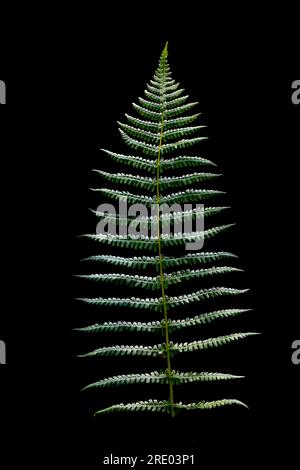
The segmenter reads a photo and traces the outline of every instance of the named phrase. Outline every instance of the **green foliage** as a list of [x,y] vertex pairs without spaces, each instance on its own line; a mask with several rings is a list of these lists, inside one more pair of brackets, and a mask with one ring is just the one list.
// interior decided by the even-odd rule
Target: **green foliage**
[[[118,185],[129,185],[133,187],[141,188],[149,191],[153,193],[153,192],[156,187],[156,182],[155,178],[145,177],[137,175],[137,176],[122,173],[114,174],[99,170],[93,170],[108,181]],[[160,186],[162,190],[172,188],[188,186],[194,183],[212,179],[221,175],[213,173],[205,173],[195,173],[187,175],[174,177],[162,177],[160,180]]]
[[[162,257],[163,267],[174,267],[184,265],[198,265],[225,260],[229,258],[237,258],[234,254],[226,252],[199,252],[195,253],[189,253],[184,257],[166,256]],[[116,266],[126,266],[127,268],[140,269],[147,269],[151,266],[156,266],[158,261],[156,257],[143,256],[137,257],[126,257],[107,255],[96,255],[85,258],[84,261],[90,261],[110,264]]]
[[[172,214],[161,214],[159,217],[160,222],[163,227],[176,224],[176,223],[180,223],[184,220],[185,221],[197,220],[197,217],[202,218],[208,217],[219,213],[229,208],[225,206],[218,206],[216,207],[202,207],[184,211],[179,212],[175,212],[171,215]],[[95,211],[91,209],[91,210],[97,217],[101,218],[105,217],[107,222],[113,223],[117,226],[122,226],[130,224],[131,227],[150,228],[151,230],[151,226],[158,223],[158,216],[142,216],[138,218],[125,217],[121,217],[117,215],[113,214],[107,214],[102,211]]]
[[165,343],[151,346],[123,345],[119,345],[100,348],[85,354],[78,356],[81,357],[106,356],[125,356],[129,355],[140,356],[150,356],[154,357],[161,356],[166,356],[167,349],[171,356],[177,353],[190,352],[214,347],[218,347],[250,336],[257,335],[257,333],[249,333],[236,333],[224,336],[221,336],[204,340],[182,343],[174,343],[170,342],[167,346]]
[[[132,105],[137,116],[125,115],[124,122],[118,122],[119,130],[123,140],[134,154],[128,155],[102,149],[102,155],[120,167],[120,171],[113,173],[105,169],[94,170],[101,180],[109,186],[92,189],[107,199],[114,201],[127,200],[128,204],[141,203],[148,207],[157,206],[157,214],[138,219],[92,210],[98,219],[106,218],[118,227],[129,225],[142,228],[156,227],[155,233],[147,236],[140,233],[125,235],[117,234],[87,234],[83,237],[114,249],[121,249],[121,254],[95,254],[84,259],[85,263],[98,267],[116,268],[114,272],[95,272],[77,276],[89,282],[109,283],[116,287],[125,285],[128,295],[112,297],[86,297],[78,300],[94,307],[102,318],[113,308],[118,312],[119,319],[112,321],[104,321],[75,329],[86,334],[112,334],[120,332],[128,332],[160,335],[162,339],[155,344],[113,345],[98,348],[80,355],[85,358],[108,356],[138,356],[143,364],[143,357],[153,357],[165,365],[167,369],[105,377],[86,386],[83,390],[100,389],[106,387],[145,384],[160,384],[168,390],[167,399],[160,401],[151,399],[134,403],[119,403],[100,410],[96,414],[115,412],[162,412],[175,416],[179,411],[206,410],[231,405],[246,405],[237,399],[223,399],[214,401],[182,404],[173,398],[178,387],[188,384],[234,380],[243,378],[242,376],[219,372],[183,371],[174,369],[176,356],[186,353],[196,353],[202,350],[221,347],[257,335],[251,332],[242,332],[185,342],[176,342],[176,333],[187,328],[196,332],[204,325],[236,317],[250,310],[242,308],[222,308],[199,313],[196,308],[204,303],[213,303],[216,298],[231,298],[244,294],[248,290],[214,285],[195,289],[195,280],[215,280],[242,271],[231,264],[237,257],[228,251],[202,251],[188,252],[184,250],[186,243],[216,238],[235,224],[215,224],[201,231],[166,234],[161,231],[168,223],[173,226],[183,219],[193,221],[200,215],[205,219],[216,216],[229,207],[223,206],[208,206],[166,214],[159,210],[162,204],[177,204],[198,203],[221,196],[225,193],[217,189],[195,188],[196,184],[215,181],[221,174],[210,170],[215,164],[202,156],[186,153],[187,149],[201,143],[207,138],[202,133],[206,126],[195,123],[201,113],[194,113],[195,102],[190,102],[187,94],[172,77],[167,59],[168,47],[166,43],[152,80],[146,86],[145,95]],[[132,311],[140,312],[142,321],[130,321],[128,317]],[[133,296],[136,287],[146,293],[141,297]],[[195,314],[185,312],[190,306],[194,308]],[[136,249],[140,252],[137,257],[132,254]]]
[[[168,371],[154,371],[149,373],[121,375],[112,377],[105,378],[99,381],[86,386],[83,390],[116,386],[141,383],[168,384],[169,377],[168,375]],[[229,374],[205,372],[198,373],[194,372],[180,372],[172,371],[171,379],[173,384],[180,384],[198,382],[203,382],[222,381],[245,378],[242,376],[238,376]]]
[[[109,245],[116,247],[127,248],[134,250],[144,250],[158,252],[158,236],[152,236],[150,237],[142,235],[138,236],[129,234],[126,238],[121,235],[99,234],[88,234],[81,236],[83,237]],[[207,240],[216,236],[233,226],[233,224],[228,224],[224,225],[218,226],[199,232],[187,233],[180,234],[176,233],[172,236],[168,235],[161,236],[161,245],[164,247],[170,247],[185,246],[187,242],[196,242],[205,239]]]
[[238,400],[234,399],[223,399],[210,402],[203,401],[198,403],[183,404],[182,402],[177,403],[173,403],[169,401],[165,401],[151,400],[125,404],[121,403],[98,411],[94,414],[103,414],[113,412],[121,412],[131,411],[138,412],[143,411],[156,412],[171,413],[172,409],[174,410],[174,414],[181,410],[189,411],[192,410],[208,410],[225,406],[232,405],[237,405],[247,407],[244,403]]
[[[184,203],[197,202],[198,203],[204,200],[225,193],[222,191],[206,189],[200,190],[195,190],[187,189],[186,191],[169,194],[162,196],[160,200],[160,204],[167,204]],[[150,207],[155,204],[157,204],[157,200],[156,196],[146,196],[142,195],[134,194],[128,191],[121,191],[113,190],[105,188],[100,188],[98,189],[92,189],[93,191],[97,191],[110,198],[117,201],[127,200],[129,204],[138,204],[140,203],[146,206]]]
[[[161,280],[160,276],[144,276],[112,273],[108,274],[94,274],[77,276],[89,280],[106,282],[107,283],[111,283],[133,287],[141,287],[150,290],[161,290]],[[241,270],[234,267],[220,266],[222,267],[214,267],[205,269],[193,270],[183,270],[168,274],[164,274],[163,277],[164,287],[174,284],[182,283],[184,281],[189,281],[198,278],[219,274],[231,273],[241,271]]]
[[143,158],[139,156],[125,155],[116,153],[103,149],[104,155],[110,158],[117,163],[123,164],[125,166],[130,166],[134,168],[141,169],[150,173],[155,174],[157,173],[157,166],[159,169],[161,174],[169,170],[179,169],[189,167],[201,167],[205,165],[209,165],[214,166],[214,163],[204,158],[197,156],[180,156],[163,160],[159,163],[158,165],[156,161]]
[[[164,333],[166,322],[162,320],[160,321],[144,322],[128,322],[124,321],[110,322],[106,322],[99,324],[95,324],[81,328],[77,328],[78,331],[89,333],[116,332],[126,331],[156,333]],[[177,320],[172,320],[169,318],[167,323],[169,332],[185,328],[199,326],[210,323],[215,320],[226,318],[234,317],[243,313],[250,311],[249,309],[224,309],[222,310],[214,311],[193,316],[192,318],[186,317],[188,318]]]

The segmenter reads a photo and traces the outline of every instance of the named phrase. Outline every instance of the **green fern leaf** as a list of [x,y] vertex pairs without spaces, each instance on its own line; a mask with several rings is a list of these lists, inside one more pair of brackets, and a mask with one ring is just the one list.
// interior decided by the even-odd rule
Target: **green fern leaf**
[[[157,384],[168,384],[168,371],[154,371],[149,373],[131,374],[107,377],[89,385],[83,388],[82,391],[93,389],[116,386],[122,385],[150,383]],[[171,377],[173,384],[179,385],[188,383],[201,382],[224,381],[245,378],[242,376],[233,375],[229,374],[208,372],[182,372],[172,371]]]
[[195,341],[188,343],[176,343],[174,344],[170,343],[169,348],[172,354],[187,352],[191,352],[199,350],[207,349],[213,347],[217,347],[225,345],[232,342],[247,338],[247,337],[259,334],[250,332],[248,333],[236,333],[228,335],[211,338],[204,340]]
[[[123,184],[145,189],[153,192],[154,188],[155,190],[156,183],[154,178],[139,176],[140,175],[135,176],[128,174],[121,173],[115,174],[110,173],[100,170],[92,170],[107,180],[116,184]],[[199,182],[211,179],[220,176],[219,174],[211,173],[196,173],[178,177],[169,177],[161,178],[160,186],[162,190],[166,188],[166,189],[173,188],[190,185],[194,182]]]
[[159,168],[163,171],[171,169],[177,169],[189,167],[196,167],[206,165],[215,165],[214,163],[206,159],[200,157],[194,156],[180,156],[178,157],[173,158],[166,160],[162,160],[159,165]]
[[[171,214],[161,214],[159,218],[160,222],[163,227],[189,220],[194,220],[202,218],[211,216],[219,213],[230,208],[228,207],[222,206],[203,207],[197,208],[191,210],[179,212],[175,212]],[[158,216],[151,216],[143,217],[143,216],[135,218],[129,217],[121,217],[117,215],[111,213],[107,213],[102,211],[94,211],[92,208],[91,211],[96,217],[103,218],[105,217],[106,221],[113,223],[114,226],[122,226],[127,225],[127,227],[130,222],[131,227],[151,227],[152,224],[158,224]]]
[[125,404],[121,403],[116,405],[113,405],[107,408],[97,411],[94,415],[104,414],[114,412],[137,412],[146,411],[153,412],[172,413],[172,409],[177,411],[182,410],[188,411],[195,410],[205,410],[234,405],[242,406],[248,408],[244,403],[238,400],[234,399],[223,399],[210,402],[206,402],[204,401],[196,403],[187,404],[179,403],[174,403],[167,401],[150,400],[146,401],[142,401],[134,403]]
[[[105,322],[101,324],[95,324],[80,328],[76,328],[75,330],[88,333],[117,332],[123,331],[157,333],[164,333],[166,322],[163,320],[159,321],[147,322],[127,322],[123,321],[113,322]],[[251,311],[251,309],[225,309],[201,314],[190,318],[176,320],[168,319],[168,328],[170,332],[185,328],[199,326],[210,323],[215,320],[234,317],[243,313]]]
[[[199,190],[189,190],[181,192],[174,193],[165,195],[160,198],[160,204],[169,204],[182,203],[186,204],[192,202],[199,202],[212,197],[220,195],[225,193],[223,191],[207,189]],[[127,200],[129,204],[143,204],[148,207],[150,207],[155,204],[157,204],[157,200],[156,196],[151,197],[147,196],[134,194],[127,191],[120,191],[103,188],[92,188],[92,191],[100,192],[112,199],[118,201]]]
[[125,345],[121,345],[103,347],[82,355],[77,356],[82,358],[104,356],[126,356],[130,355],[137,356],[149,356],[153,357],[164,356],[168,351],[171,355],[186,352],[191,352],[215,347],[219,347],[251,336],[257,335],[257,333],[248,332],[246,333],[236,333],[228,335],[196,341],[183,343],[171,343],[167,346],[166,344],[159,344],[151,346]]
[[[78,299],[85,305],[95,306],[100,315],[108,315],[113,308],[119,316],[116,320],[97,323],[75,329],[80,332],[93,334],[127,332],[133,332],[142,337],[139,333],[159,334],[162,338],[158,345],[113,345],[97,348],[79,357],[126,356],[140,356],[141,363],[152,356],[165,365],[152,372],[129,373],[103,378],[86,386],[83,390],[134,384],[161,384],[168,391],[162,400],[150,400],[116,404],[100,410],[96,414],[115,412],[160,412],[175,416],[179,411],[206,410],[232,405],[247,406],[235,398],[191,403],[176,402],[173,390],[180,385],[194,383],[195,387],[210,382],[233,380],[243,377],[220,372],[178,371],[174,367],[177,354],[207,350],[243,340],[258,333],[249,332],[235,333],[186,342],[174,342],[172,334],[188,328],[198,331],[206,324],[238,317],[250,309],[209,307],[205,313],[186,313],[186,307],[195,306],[205,304],[214,305],[216,299],[226,300],[246,293],[249,289],[238,289],[214,285],[213,280],[242,270],[230,264],[236,256],[226,251],[215,251],[201,250],[202,246],[231,228],[235,224],[215,223],[202,230],[185,229],[175,230],[183,220],[190,222],[190,228],[200,216],[206,223],[207,217],[216,217],[229,207],[221,205],[197,206],[211,198],[223,196],[224,192],[205,186],[220,175],[203,167],[217,166],[200,154],[190,155],[188,148],[199,145],[208,137],[202,133],[205,125],[197,121],[202,113],[192,113],[197,102],[190,102],[188,94],[173,78],[168,61],[168,43],[162,52],[157,69],[146,87],[144,95],[133,106],[133,115],[125,114],[124,122],[118,122],[119,130],[123,141],[133,152],[129,155],[102,149],[103,154],[118,168],[112,171],[103,168],[94,170],[106,183],[108,187],[92,189],[116,205],[122,201],[128,204],[142,204],[148,212],[140,217],[127,216],[105,206],[92,211],[99,220],[99,226],[107,222],[117,230],[103,233],[97,229],[97,233],[82,235],[85,239],[98,242],[108,250],[83,259],[109,268],[117,267],[113,273],[102,272],[78,275],[79,279],[125,287],[124,291],[118,287],[118,295],[113,297],[98,295]],[[127,316],[132,311],[139,312],[142,321],[128,321]],[[194,252],[187,252],[187,243],[201,242]],[[164,211],[163,205],[173,206],[169,214]],[[124,236],[124,228],[136,228]],[[141,289],[141,297],[136,296],[135,289]],[[134,295],[122,294],[130,289]],[[132,256],[137,249],[140,256]],[[177,315],[172,318],[168,315],[173,312]],[[200,287],[194,287],[196,279]],[[117,250],[111,254],[110,249]]]
[[[155,162],[140,157],[123,155],[108,151],[109,150],[102,149],[105,154],[113,160],[126,166],[130,166],[134,168],[141,169],[156,174],[157,170],[157,166]],[[200,157],[183,156],[166,160],[162,160],[159,165],[159,167],[162,173],[169,170],[181,168],[192,167],[200,167],[206,165],[215,165],[208,160]]]
[[[78,275],[76,276],[80,278],[93,281],[101,281],[107,283],[111,283],[133,287],[140,287],[149,290],[161,290],[161,280],[160,276],[146,276],[110,273],[102,273],[100,274]],[[199,278],[210,276],[242,271],[240,269],[232,267],[223,266],[221,267],[215,267],[206,269],[178,271],[170,274],[164,274],[163,278],[165,287]]]
[[[142,250],[146,248],[149,251],[157,252],[158,248],[158,237],[148,237],[141,235],[128,235],[127,238],[118,235],[86,234],[81,236],[82,237],[117,247],[134,249],[135,250]],[[183,246],[188,242],[196,242],[200,240],[213,238],[224,231],[232,227],[235,224],[229,224],[218,226],[200,232],[196,232],[188,234],[184,233],[183,234],[165,235],[161,238],[161,245],[166,247],[179,246]]]
[[[164,267],[177,267],[183,265],[189,265],[191,266],[205,264],[225,260],[229,258],[236,258],[236,255],[226,252],[217,252],[213,253],[201,252],[186,255],[181,257],[170,257],[165,256],[163,259],[163,263]],[[116,266],[125,266],[128,268],[149,269],[149,267],[157,267],[157,258],[148,256],[132,257],[125,257],[109,255],[95,255],[83,259],[83,261],[90,261],[110,264]]]

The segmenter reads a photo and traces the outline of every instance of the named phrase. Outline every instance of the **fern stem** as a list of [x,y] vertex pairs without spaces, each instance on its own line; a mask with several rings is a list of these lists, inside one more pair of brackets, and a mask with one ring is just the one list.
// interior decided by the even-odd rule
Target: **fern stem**
[[[165,341],[166,345],[167,365],[168,382],[169,386],[170,412],[172,417],[176,416],[175,415],[174,408],[174,396],[172,378],[172,369],[171,364],[170,345],[168,319],[167,303],[166,299],[164,281],[164,276],[162,256],[161,239],[161,232],[159,219],[160,217],[160,164],[161,150],[162,142],[164,134],[164,102],[163,100],[160,138],[158,147],[157,166],[157,207],[158,229],[158,255],[159,265],[160,279],[162,298],[164,317]],[[165,60],[164,63],[165,66]]]

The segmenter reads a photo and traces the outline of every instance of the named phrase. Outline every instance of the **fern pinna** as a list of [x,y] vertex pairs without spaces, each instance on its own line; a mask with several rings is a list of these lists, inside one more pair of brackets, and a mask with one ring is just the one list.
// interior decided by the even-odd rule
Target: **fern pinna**
[[[121,356],[140,356],[161,358],[161,369],[106,377],[84,388],[89,389],[141,383],[165,384],[167,388],[163,400],[151,399],[135,402],[113,404],[96,412],[96,414],[117,411],[156,411],[168,413],[173,417],[180,410],[197,410],[210,409],[234,404],[245,405],[241,401],[232,398],[186,403],[176,400],[174,388],[183,384],[198,382],[233,380],[241,377],[227,373],[177,370],[173,367],[175,355],[217,347],[234,342],[255,334],[247,332],[231,334],[187,342],[173,342],[171,336],[182,330],[203,325],[218,320],[237,316],[248,310],[239,308],[211,308],[201,313],[196,311],[187,316],[188,307],[219,298],[237,296],[247,290],[215,286],[195,289],[191,292],[168,296],[167,289],[200,279],[211,278],[240,270],[223,264],[235,258],[234,254],[224,251],[205,251],[201,249],[191,254],[184,250],[186,242],[212,238],[229,228],[231,224],[214,226],[206,230],[168,234],[162,234],[163,226],[172,219],[173,224],[182,216],[192,219],[197,215],[197,209],[180,212],[173,212],[171,217],[161,212],[162,204],[202,202],[223,192],[210,189],[193,189],[194,184],[220,176],[213,172],[196,171],[201,167],[214,166],[212,162],[199,156],[178,152],[203,141],[205,137],[195,136],[204,126],[192,125],[199,115],[189,113],[197,103],[190,102],[184,92],[172,78],[167,59],[167,43],[159,60],[159,65],[145,92],[145,98],[139,98],[139,104],[132,104],[139,117],[134,117],[126,114],[127,123],[118,123],[121,135],[126,144],[135,151],[136,155],[124,155],[103,149],[104,155],[121,167],[128,167],[145,174],[113,173],[101,170],[95,170],[114,188],[95,189],[114,201],[126,200],[131,204],[142,204],[147,207],[154,206],[157,214],[130,221],[140,227],[147,226],[156,220],[156,232],[150,236],[139,234],[125,236],[111,233],[100,233],[84,235],[89,239],[122,251],[122,256],[102,253],[85,259],[98,265],[113,267],[117,272],[87,274],[79,276],[88,280],[141,289],[146,293],[143,297],[135,297],[130,294],[125,297],[100,297],[80,298],[85,303],[101,307],[101,316],[112,307],[117,309],[121,318],[78,328],[81,332],[94,333],[134,332],[154,335],[158,333],[163,334],[163,341],[150,345],[115,345],[102,347],[82,355],[80,357]],[[128,218],[98,210],[94,213],[101,219],[105,218],[119,226],[128,224]],[[219,206],[202,206],[202,216],[206,218],[222,212],[227,207]],[[130,315],[130,311],[140,311],[141,321],[130,321],[125,315]],[[145,194],[135,193],[136,188],[142,190]],[[133,249],[137,251],[138,256],[132,256]],[[124,186],[129,186],[130,190],[124,190]],[[184,312],[184,318],[179,317]]]

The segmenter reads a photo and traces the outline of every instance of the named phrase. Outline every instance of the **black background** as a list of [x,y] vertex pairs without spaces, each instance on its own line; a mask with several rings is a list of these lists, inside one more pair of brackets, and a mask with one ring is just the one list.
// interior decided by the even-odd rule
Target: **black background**
[[[132,455],[175,450],[180,453],[194,453],[198,463],[211,461],[238,464],[239,459],[272,462],[280,456],[293,462],[296,454],[297,427],[299,423],[298,382],[299,370],[291,361],[291,343],[299,336],[297,300],[298,288],[297,260],[299,108],[291,103],[291,82],[297,77],[292,69],[287,73],[281,49],[267,37],[263,43],[220,34],[216,42],[213,31],[205,35],[199,28],[193,36],[175,26],[153,36],[147,27],[138,33],[127,28],[103,31],[102,27],[85,36],[65,37],[60,45],[49,42],[42,52],[21,45],[17,59],[4,61],[7,66],[0,78],[6,80],[8,105],[0,109],[3,150],[2,192],[3,229],[3,281],[1,338],[7,342],[7,366],[1,368],[3,423],[3,451],[11,468],[18,459],[40,469],[47,463],[77,468],[96,468],[105,454]],[[209,143],[204,145],[207,157],[217,163],[224,176],[219,184],[228,192],[226,199],[233,209],[225,217],[238,223],[231,236],[223,237],[224,245],[240,255],[239,265],[247,272],[232,279],[231,284],[250,287],[252,291],[243,302],[255,310],[237,322],[240,328],[263,332],[262,336],[205,357],[206,365],[247,374],[247,379],[241,384],[189,387],[186,398],[198,399],[197,391],[209,399],[211,393],[235,395],[249,403],[250,411],[237,409],[178,417],[175,422],[166,417],[130,416],[93,418],[92,412],[104,402],[148,398],[147,390],[122,388],[91,397],[78,391],[89,381],[122,370],[121,359],[117,369],[110,369],[114,359],[83,363],[76,355],[91,348],[86,341],[71,332],[87,313],[72,300],[84,288],[72,280],[72,275],[81,269],[78,259],[91,252],[92,246],[76,239],[77,234],[94,230],[95,221],[87,210],[98,202],[88,189],[96,180],[90,169],[103,167],[103,158],[98,148],[121,149],[116,123],[131,107],[131,102],[141,95],[156,66],[161,49],[168,38],[170,54],[169,59],[175,78],[199,104],[203,123],[208,125]],[[143,369],[138,362],[122,361],[127,371]],[[205,360],[200,353],[187,361]],[[152,397],[158,392],[151,388]]]

